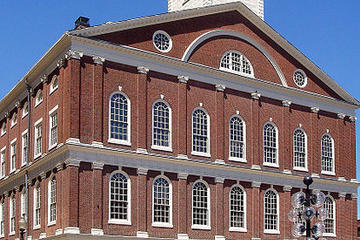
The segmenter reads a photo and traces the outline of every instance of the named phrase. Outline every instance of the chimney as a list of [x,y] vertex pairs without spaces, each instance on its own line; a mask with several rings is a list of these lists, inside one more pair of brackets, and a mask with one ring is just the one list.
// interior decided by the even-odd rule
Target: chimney
[[75,27],[74,29],[76,30],[85,28],[90,27],[90,22],[89,24],[90,19],[86,17],[80,16],[75,22]]

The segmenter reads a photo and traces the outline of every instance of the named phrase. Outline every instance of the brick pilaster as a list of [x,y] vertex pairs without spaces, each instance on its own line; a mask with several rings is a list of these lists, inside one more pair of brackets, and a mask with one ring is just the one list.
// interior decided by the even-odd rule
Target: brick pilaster
[[282,213],[282,215],[280,225],[280,231],[284,239],[290,239],[293,237],[291,233],[291,229],[292,225],[289,221],[288,218],[288,214],[291,209],[292,209],[291,200],[291,193],[292,187],[290,186],[283,186],[283,191],[282,196],[280,199],[280,213]]
[[[260,109],[259,102],[261,95],[260,93],[254,92],[250,94],[253,100],[252,99],[251,108],[251,120],[252,118],[251,125],[251,135],[252,133],[250,146],[262,146],[261,131],[259,128],[259,119]],[[255,165],[255,167],[259,166],[262,162],[262,156],[261,151],[262,153],[262,147],[256,147],[258,148],[253,147],[251,151],[252,151],[252,161],[251,163],[254,168]]]
[[95,56],[94,58],[93,56],[94,64],[93,84],[94,98],[94,106],[93,117],[94,121],[93,130],[93,143],[102,143],[103,141],[103,90],[104,76],[103,72],[104,72],[103,64],[105,60],[104,58]]
[[188,77],[184,76],[178,76],[179,83],[178,86],[178,120],[177,118],[178,124],[178,145],[177,149],[178,157],[183,158],[187,158],[187,104],[187,83],[189,79]]
[[259,182],[252,182],[251,187],[252,187],[251,192],[252,190],[252,205],[250,213],[251,213],[251,219],[252,227],[253,237],[258,238],[260,237],[261,228],[262,226],[261,222],[262,218],[261,217],[262,213],[260,212],[261,208],[260,206],[261,202],[260,193],[260,189],[261,183]]
[[188,238],[187,233],[187,180],[188,174],[186,173],[178,173],[178,238],[181,239]]
[[147,229],[147,174],[148,170],[146,169],[138,168],[140,169],[137,169],[138,178],[137,187],[137,199],[138,203],[137,204],[138,208],[137,213],[138,213],[137,220],[138,218],[137,232],[137,236],[140,237],[144,237],[148,236]]
[[[311,136],[308,140],[309,143],[314,142],[315,142],[316,138],[318,138],[319,144],[313,145],[312,148],[312,152],[311,159],[308,159],[309,163],[312,163],[312,173],[319,174],[321,173],[321,154],[320,150],[321,146],[321,140],[319,135],[318,134],[318,116],[319,108],[315,107],[312,107],[311,110],[312,113],[311,118],[311,126],[312,124],[311,132]],[[310,170],[310,165],[309,168]]]
[[224,112],[224,108],[225,86],[221,85],[216,85],[216,119],[217,123],[216,126],[217,126],[216,133],[216,156],[215,156],[218,162],[224,162],[225,158],[225,152],[224,154],[225,145],[224,147],[225,141],[225,134]]
[[93,179],[92,184],[93,182],[92,205],[92,224],[91,233],[94,235],[103,235],[103,222],[102,224],[103,214],[103,182],[102,173],[104,165],[103,163],[95,163],[95,161],[92,165],[93,173]]
[[137,88],[137,123],[137,150],[138,152],[147,153],[147,82],[149,69],[148,69],[144,67],[138,67]]
[[224,236],[224,178],[217,177],[216,179],[215,177],[216,187],[216,218],[215,222],[216,226],[216,234],[218,237],[223,236]]

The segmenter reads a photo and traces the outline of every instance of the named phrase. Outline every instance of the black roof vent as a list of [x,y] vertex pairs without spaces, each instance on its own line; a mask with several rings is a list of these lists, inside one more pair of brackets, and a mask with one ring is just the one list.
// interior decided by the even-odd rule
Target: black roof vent
[[85,28],[90,27],[90,22],[89,24],[90,19],[86,17],[80,16],[75,22],[75,28],[73,29],[81,29]]

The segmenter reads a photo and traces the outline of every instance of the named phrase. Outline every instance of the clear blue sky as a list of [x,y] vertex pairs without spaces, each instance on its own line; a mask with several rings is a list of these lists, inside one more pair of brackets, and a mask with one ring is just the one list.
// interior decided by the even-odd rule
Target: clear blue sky
[[[0,0],[0,17],[1,21],[0,46],[0,80],[1,84],[0,93],[0,99],[10,90],[65,31],[73,28],[74,22],[80,15],[89,17],[92,25],[102,24],[108,21],[116,21],[161,13],[165,13],[167,9],[167,0],[106,0],[101,1],[89,0],[79,0],[75,1],[65,0],[60,1],[38,0],[34,1],[22,0]],[[360,100],[360,67],[359,63],[360,49],[360,15],[358,11],[360,7],[360,0],[348,0],[344,1],[334,0],[304,0],[300,1],[288,0],[265,0],[265,21],[302,52],[356,98]],[[360,118],[357,122],[357,155],[360,155],[360,137],[359,132]],[[358,161],[358,179],[359,177],[359,156]]]

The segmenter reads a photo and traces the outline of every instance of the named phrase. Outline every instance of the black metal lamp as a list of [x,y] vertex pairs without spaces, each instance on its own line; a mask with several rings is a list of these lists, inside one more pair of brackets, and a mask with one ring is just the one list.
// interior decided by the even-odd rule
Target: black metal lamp
[[18,223],[19,225],[20,236],[20,240],[24,240],[24,237],[25,231],[27,227],[27,222],[24,216],[22,216],[19,221]]

